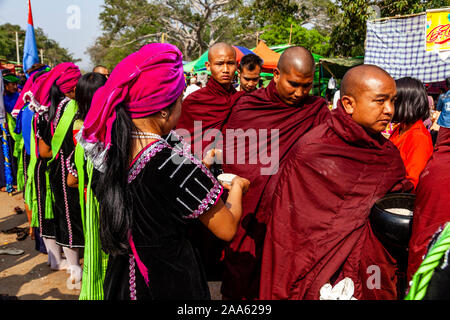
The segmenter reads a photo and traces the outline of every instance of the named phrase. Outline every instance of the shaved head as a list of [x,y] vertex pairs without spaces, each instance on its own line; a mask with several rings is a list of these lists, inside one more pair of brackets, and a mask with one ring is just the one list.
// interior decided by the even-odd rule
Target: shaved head
[[304,74],[310,74],[315,72],[315,61],[310,51],[305,48],[301,46],[295,46],[287,49],[283,52],[279,60],[277,67],[281,73],[289,72],[293,69],[298,72]]
[[347,95],[356,98],[358,97],[362,90],[366,90],[368,86],[370,86],[369,82],[373,79],[379,79],[382,81],[389,81],[394,82],[393,78],[383,69],[377,66],[373,65],[364,64],[352,68],[345,74],[341,82],[340,93],[341,91],[341,96]]
[[396,84],[393,78],[383,69],[373,65],[361,65],[351,69],[345,74],[341,83],[341,103],[347,114],[351,115],[353,120],[368,131],[377,134],[385,130],[391,120],[395,110],[394,103],[397,95],[396,88]]
[[208,52],[208,61],[210,61],[214,60],[215,56],[220,54],[224,52],[231,53],[234,57],[236,60],[236,53],[233,47],[230,45],[226,43],[222,42],[218,42],[212,46],[211,47]]
[[231,88],[231,84],[236,71],[237,66],[236,59],[236,51],[231,45],[221,42],[215,44],[209,49],[208,54],[208,59],[205,63],[207,70],[211,72],[211,77],[216,81],[227,89],[227,90]]
[[289,48],[283,52],[278,62],[277,68],[274,71],[274,80],[277,92],[282,101],[289,105],[299,105],[309,94],[313,86],[315,70],[315,62],[313,56],[306,48],[299,46],[295,46]]

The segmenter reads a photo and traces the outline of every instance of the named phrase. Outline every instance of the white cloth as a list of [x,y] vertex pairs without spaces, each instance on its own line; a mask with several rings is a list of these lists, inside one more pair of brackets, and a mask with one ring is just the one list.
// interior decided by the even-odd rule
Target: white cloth
[[322,286],[320,290],[320,300],[358,300],[353,297],[354,289],[354,284],[351,279],[347,277],[342,280],[333,287],[328,283]]
[[197,84],[192,84],[187,87],[185,93],[184,91],[183,99],[184,99],[190,94],[202,88],[196,85]]
[[328,89],[332,90],[336,88],[336,79],[335,81],[334,77],[331,77],[329,80],[328,85]]
[[337,108],[337,102],[339,101],[340,97],[340,90],[339,90],[335,92],[333,99],[333,106],[332,108],[333,110]]

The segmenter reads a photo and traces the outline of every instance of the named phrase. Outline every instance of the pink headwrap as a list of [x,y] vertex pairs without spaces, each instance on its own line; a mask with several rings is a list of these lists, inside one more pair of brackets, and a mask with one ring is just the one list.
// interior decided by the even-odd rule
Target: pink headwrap
[[116,118],[116,106],[120,103],[124,103],[132,118],[141,118],[155,113],[171,105],[183,92],[185,84],[182,62],[182,54],[178,48],[173,45],[164,43],[153,43],[144,46],[138,51],[128,56],[116,66],[104,86],[97,90],[92,101],[91,107],[85,119],[83,126],[77,138],[93,161],[94,165],[101,164],[101,160],[95,161],[94,157],[104,159],[105,155],[111,144],[111,133],[113,124]]
[[11,115],[15,118],[17,117],[23,107],[25,103],[24,98],[25,93],[29,91],[31,88],[34,82],[33,81],[34,76],[30,76],[27,80],[23,88],[15,105],[12,111],[11,110]]
[[36,111],[43,109],[41,107],[47,108],[50,104],[50,89],[55,81],[62,93],[68,93],[74,89],[81,75],[79,68],[75,64],[68,62],[59,64],[50,71],[37,78],[30,89],[24,95],[23,99],[31,100],[30,103],[30,107],[34,107]]

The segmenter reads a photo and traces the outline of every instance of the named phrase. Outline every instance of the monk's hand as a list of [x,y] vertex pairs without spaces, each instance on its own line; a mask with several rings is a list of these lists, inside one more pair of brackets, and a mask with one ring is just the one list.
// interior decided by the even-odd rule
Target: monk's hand
[[224,185],[225,188],[229,190],[233,189],[234,188],[240,188],[242,192],[242,194],[246,194],[246,193],[248,190],[250,185],[250,181],[244,178],[237,176],[236,177],[235,176],[231,182],[231,185],[225,184]]

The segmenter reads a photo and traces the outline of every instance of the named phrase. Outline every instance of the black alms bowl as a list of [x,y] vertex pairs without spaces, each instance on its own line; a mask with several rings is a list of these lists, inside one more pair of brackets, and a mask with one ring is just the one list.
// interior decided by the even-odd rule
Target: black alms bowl
[[373,232],[382,243],[384,245],[399,248],[407,248],[411,233],[413,215],[404,215],[388,212],[386,209],[398,208],[407,209],[411,211],[414,209],[415,195],[407,193],[399,193],[397,194],[389,194],[377,201],[372,208],[369,217]]

